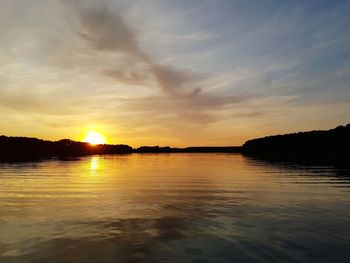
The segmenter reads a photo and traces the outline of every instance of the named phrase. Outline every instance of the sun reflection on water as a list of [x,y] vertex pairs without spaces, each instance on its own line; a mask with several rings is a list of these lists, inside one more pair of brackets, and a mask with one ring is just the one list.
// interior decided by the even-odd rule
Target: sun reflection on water
[[99,169],[100,165],[100,160],[98,156],[95,156],[91,158],[90,161],[89,166],[91,171],[95,171]]
[[[349,235],[343,235],[348,231],[350,223],[350,213],[348,208],[350,183],[348,170],[328,167],[307,167],[296,165],[269,163],[232,154],[171,154],[157,155],[136,154],[130,155],[86,156],[73,161],[49,160],[36,163],[0,164],[0,262],[16,262],[43,261],[48,258],[67,258],[74,262],[89,260],[99,262],[103,254],[103,261],[113,262],[118,257],[124,262],[146,261],[157,262],[159,258],[164,258],[206,262],[231,262],[235,261],[248,262],[267,257],[265,251],[269,252],[269,259],[286,262],[319,262],[322,256],[324,262],[332,262],[335,248],[341,262],[348,262]],[[327,245],[331,246],[331,251],[322,248]],[[289,233],[302,233],[301,237]]]

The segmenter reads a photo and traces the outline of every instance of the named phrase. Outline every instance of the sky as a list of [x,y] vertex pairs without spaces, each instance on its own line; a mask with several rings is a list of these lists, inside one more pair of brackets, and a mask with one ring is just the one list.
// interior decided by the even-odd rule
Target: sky
[[90,131],[101,132],[109,143],[122,143],[137,147],[143,145],[198,146],[240,145],[249,139],[275,134],[333,128],[350,122],[350,1],[296,0],[291,1],[269,0],[123,0],[1,0],[0,16],[0,134],[11,136],[23,136],[54,140],[65,138],[80,140]]

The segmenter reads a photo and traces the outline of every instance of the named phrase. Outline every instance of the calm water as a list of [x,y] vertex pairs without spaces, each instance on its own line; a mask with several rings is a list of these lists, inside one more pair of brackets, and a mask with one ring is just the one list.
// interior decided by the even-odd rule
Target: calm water
[[125,156],[102,156],[86,157],[70,161],[51,160],[33,163],[0,164],[0,262],[197,262],[350,262],[350,170],[327,167],[306,167],[294,165],[271,164],[231,154],[151,154],[140,155],[134,154]]

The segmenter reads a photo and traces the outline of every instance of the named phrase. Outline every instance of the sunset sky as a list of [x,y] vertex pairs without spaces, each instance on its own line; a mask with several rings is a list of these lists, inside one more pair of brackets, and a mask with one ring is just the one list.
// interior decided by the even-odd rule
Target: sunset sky
[[55,140],[63,138],[82,140],[88,132],[95,131],[104,135],[109,143],[124,143],[132,146],[149,145],[194,146],[199,145],[239,145],[248,139],[267,135],[317,129],[327,129],[350,122],[350,1],[322,0],[269,1],[203,0],[149,0],[115,1],[1,0],[0,15],[0,134],[11,136],[24,136]]

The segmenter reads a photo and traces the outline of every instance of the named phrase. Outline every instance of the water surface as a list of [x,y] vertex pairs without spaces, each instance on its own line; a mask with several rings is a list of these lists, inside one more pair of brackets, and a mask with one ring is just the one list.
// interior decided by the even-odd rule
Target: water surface
[[237,154],[133,154],[122,156],[92,156],[69,161],[51,160],[28,163],[0,164],[0,262],[198,262],[350,262],[350,170],[324,166],[304,166],[288,164],[274,164],[247,158]]

